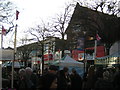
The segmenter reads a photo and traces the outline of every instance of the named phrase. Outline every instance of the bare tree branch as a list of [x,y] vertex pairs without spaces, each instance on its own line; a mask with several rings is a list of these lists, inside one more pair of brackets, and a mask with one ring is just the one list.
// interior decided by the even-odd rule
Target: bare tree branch
[[72,9],[72,7],[75,5],[71,4],[70,4],[66,5],[66,6],[63,13],[62,14],[58,14],[56,18],[54,18],[54,22],[53,29],[54,27],[53,31],[56,33],[57,32],[61,35],[62,39],[64,39],[66,27],[67,27],[68,23],[70,20]]
[[13,17],[13,11],[15,7],[12,5],[14,4],[6,0],[0,0],[0,22],[1,22],[7,23],[9,20],[9,18]]

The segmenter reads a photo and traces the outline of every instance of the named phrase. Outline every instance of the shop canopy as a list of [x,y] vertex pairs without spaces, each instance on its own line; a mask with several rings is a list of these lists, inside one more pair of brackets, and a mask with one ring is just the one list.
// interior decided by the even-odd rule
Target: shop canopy
[[53,63],[55,65],[61,66],[65,66],[70,67],[68,66],[79,67],[84,67],[84,63],[80,62],[77,61],[72,58],[68,55],[67,55],[62,59]]

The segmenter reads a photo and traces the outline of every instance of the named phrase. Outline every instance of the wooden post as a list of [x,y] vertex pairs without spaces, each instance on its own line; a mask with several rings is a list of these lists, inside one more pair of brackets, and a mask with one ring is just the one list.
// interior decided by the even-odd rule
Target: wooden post
[[11,84],[11,88],[15,88],[13,87],[14,79],[14,64],[16,53],[16,42],[17,30],[17,23],[15,27],[15,31],[14,44],[14,60],[12,62],[12,71]]

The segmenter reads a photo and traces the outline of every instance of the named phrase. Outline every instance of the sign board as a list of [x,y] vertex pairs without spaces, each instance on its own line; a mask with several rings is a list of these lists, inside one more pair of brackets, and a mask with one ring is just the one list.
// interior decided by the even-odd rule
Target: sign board
[[79,53],[78,56],[78,60],[80,61],[84,60],[84,53]]
[[77,49],[84,49],[84,40],[85,42],[84,38],[78,38],[77,41]]
[[2,49],[0,49],[0,60],[14,60],[14,50]]

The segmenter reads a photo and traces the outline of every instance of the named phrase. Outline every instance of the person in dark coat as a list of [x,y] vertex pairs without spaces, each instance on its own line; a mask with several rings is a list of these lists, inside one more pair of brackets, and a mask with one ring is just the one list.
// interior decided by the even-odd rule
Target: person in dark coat
[[82,78],[81,77],[73,67],[72,72],[71,76],[70,74],[71,84],[71,89],[74,90],[81,90],[82,88]]
[[85,78],[87,78],[86,85],[84,88],[86,88],[88,90],[94,89],[95,79],[95,70],[94,72],[95,68],[94,65],[91,65],[88,69],[87,77]]
[[46,89],[47,90],[52,89],[56,90],[54,89],[57,89],[57,76],[54,74],[45,74],[47,75],[43,75],[42,78],[42,84],[43,84],[41,88],[42,89]]
[[113,81],[114,89],[116,90],[120,90],[120,66],[116,67],[116,70]]
[[25,69],[21,69],[20,68],[19,73],[18,86],[18,88],[16,89],[20,90],[24,89],[27,90],[27,85],[26,74]]
[[63,69],[58,72],[58,90],[70,90],[71,84],[70,76],[69,75],[68,70],[70,70],[66,67],[63,68]]
[[103,77],[98,79],[95,84],[95,90],[102,90],[100,89],[109,90],[113,90],[114,88],[113,89],[113,84],[110,80],[110,73],[108,71],[104,71],[103,76]]
[[47,72],[41,76],[40,84],[38,90],[41,89],[56,89],[57,87],[57,73],[58,69],[57,66],[53,65],[50,65],[48,69],[48,72]]
[[33,71],[30,67],[26,67],[25,72],[26,70],[26,76],[27,84],[27,88],[32,90],[36,90],[36,87],[38,87],[38,78],[35,72],[34,74]]

